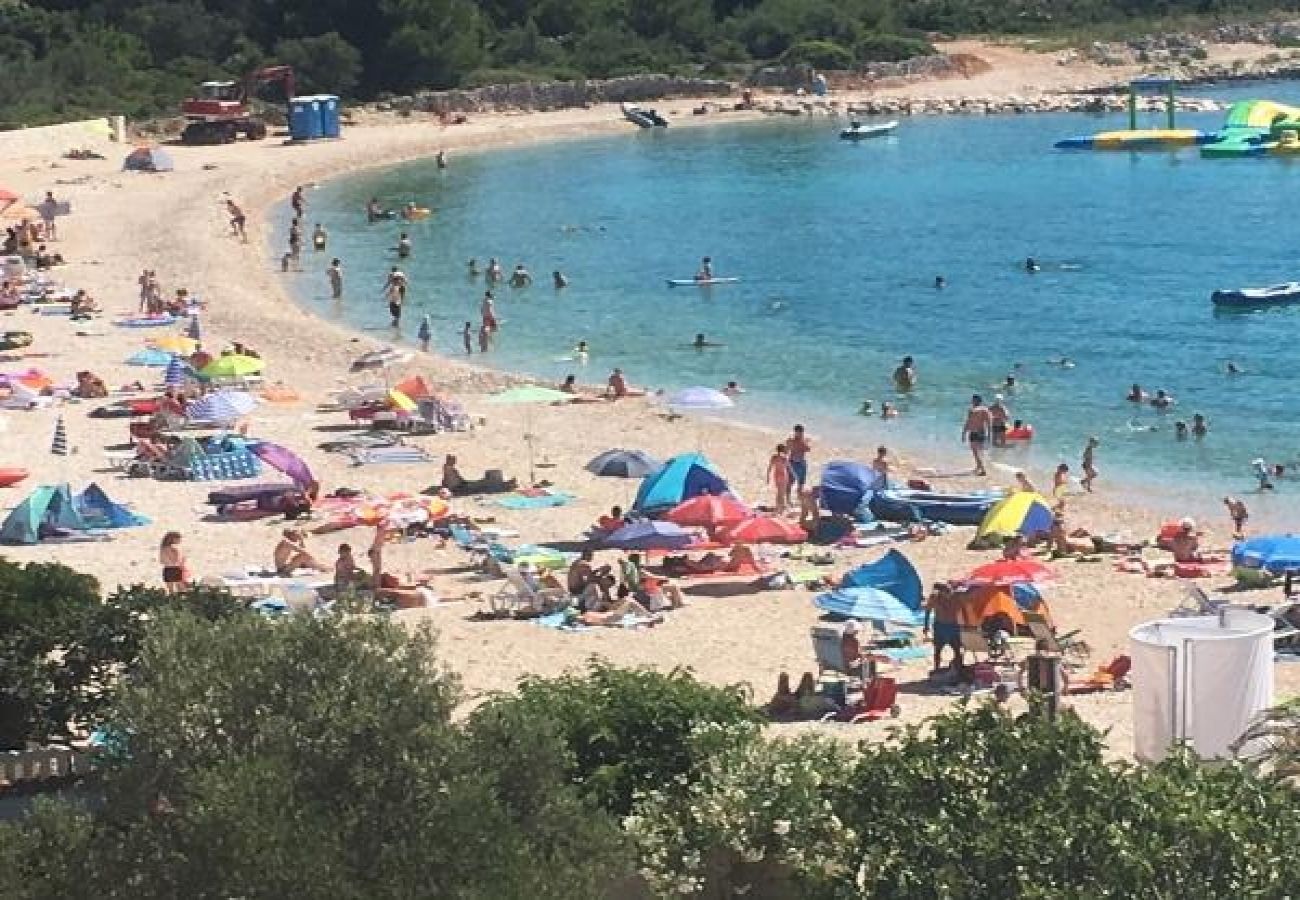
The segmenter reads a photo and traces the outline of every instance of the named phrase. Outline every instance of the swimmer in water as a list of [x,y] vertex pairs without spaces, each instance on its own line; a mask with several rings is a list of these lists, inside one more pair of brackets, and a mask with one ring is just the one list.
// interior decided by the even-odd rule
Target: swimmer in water
[[1181,441],[1186,440],[1188,436],[1188,428],[1186,422],[1180,420],[1175,422],[1175,439]]
[[409,236],[403,231],[399,237],[395,250],[399,258],[408,258],[411,254],[412,245]]
[[556,290],[562,289],[568,286],[568,279],[558,270],[553,272],[553,285]]
[[585,340],[580,340],[576,346],[574,352],[579,360],[584,361],[589,357],[589,351],[588,342]]
[[700,269],[695,276],[695,280],[700,281],[709,281],[714,278],[711,261],[711,257],[706,256],[702,258]]
[[899,365],[894,371],[892,377],[896,388],[902,391],[907,391],[913,389],[917,382],[917,374],[913,357],[909,355],[903,358]]
[[722,390],[723,394],[730,397],[736,397],[744,393],[744,389],[740,386],[738,382],[733,380],[728,382],[727,383]]
[[312,234],[312,241],[314,249],[318,251],[322,251],[327,247],[328,235],[322,224],[317,223]]
[[470,278],[476,278],[480,275],[480,270],[476,259],[472,258],[467,262],[467,270]]
[[1230,359],[1226,364],[1226,373],[1229,375],[1234,375],[1241,374],[1242,370]]
[[1134,383],[1131,387],[1126,397],[1127,402],[1140,403],[1144,402],[1147,396],[1139,384]]
[[899,416],[899,412],[890,401],[882,401],[881,408],[881,419],[891,419]]
[[1176,401],[1162,389],[1158,389],[1155,393],[1155,395],[1151,400],[1151,405],[1158,410],[1166,410],[1175,405]]
[[1025,261],[1024,266],[1026,273],[1038,273],[1041,269],[1040,265],[1034,257],[1028,257]]
[[707,340],[703,333],[698,333],[693,341],[692,346],[694,349],[701,350],[708,348],[716,348],[724,346],[720,343]]
[[1061,357],[1047,360],[1047,364],[1064,369],[1071,369],[1075,367],[1075,364],[1069,357]]
[[946,284],[946,279],[941,275],[937,275],[934,280],[934,288],[938,290],[945,288]]
[[1014,392],[1017,387],[1016,375],[1008,373],[1003,384],[1003,389],[1009,392]]
[[1204,438],[1208,433],[1208,423],[1202,414],[1198,413],[1193,415],[1190,429],[1192,436],[1198,439]]
[[873,416],[875,412],[873,400],[863,400],[859,410],[859,415],[866,416]]
[[1260,491],[1273,490],[1274,486],[1270,478],[1269,470],[1265,462],[1262,458],[1257,458],[1250,463],[1258,481],[1258,486]]

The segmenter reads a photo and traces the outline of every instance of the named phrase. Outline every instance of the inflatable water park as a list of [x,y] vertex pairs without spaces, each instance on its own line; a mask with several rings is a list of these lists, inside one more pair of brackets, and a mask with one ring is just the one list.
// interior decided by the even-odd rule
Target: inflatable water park
[[[1179,128],[1176,121],[1176,80],[1167,77],[1146,76],[1130,81],[1128,93],[1129,128],[1064,139],[1054,145],[1057,149],[1113,151],[1173,151],[1196,146],[1204,159],[1300,155],[1300,109],[1267,100],[1242,100],[1231,105],[1222,129],[1214,132]],[[1140,128],[1138,118],[1139,96],[1155,92],[1164,96],[1165,128]]]

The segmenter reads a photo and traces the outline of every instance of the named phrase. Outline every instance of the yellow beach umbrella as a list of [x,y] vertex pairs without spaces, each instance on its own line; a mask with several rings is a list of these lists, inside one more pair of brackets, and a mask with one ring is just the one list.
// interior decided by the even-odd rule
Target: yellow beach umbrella
[[236,354],[221,355],[201,369],[199,374],[206,377],[241,377],[260,373],[266,364],[259,358]]
[[163,350],[188,356],[193,353],[198,346],[198,342],[183,335],[173,334],[158,338],[152,341],[153,346]]

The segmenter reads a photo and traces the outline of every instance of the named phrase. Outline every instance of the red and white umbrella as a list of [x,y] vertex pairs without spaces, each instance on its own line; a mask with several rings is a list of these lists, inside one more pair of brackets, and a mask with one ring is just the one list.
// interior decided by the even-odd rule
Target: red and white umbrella
[[761,516],[748,519],[722,531],[716,536],[721,542],[729,544],[741,543],[750,544],[773,543],[801,543],[808,538],[807,532],[799,526],[776,518]]
[[672,508],[663,518],[672,523],[686,527],[699,527],[712,528],[723,527],[744,521],[753,515],[752,511],[742,503],[734,498],[726,495],[701,495],[687,500]]
[[1000,559],[978,567],[970,572],[962,581],[969,586],[982,586],[1009,587],[1017,584],[1034,583],[1051,580],[1057,577],[1056,573],[1044,564],[1031,559]]

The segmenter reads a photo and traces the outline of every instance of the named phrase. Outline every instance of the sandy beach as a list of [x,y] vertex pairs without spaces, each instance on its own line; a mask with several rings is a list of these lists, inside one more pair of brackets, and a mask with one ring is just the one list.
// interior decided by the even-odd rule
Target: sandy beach
[[[453,452],[470,478],[491,467],[527,478],[523,436],[528,427],[538,438],[539,475],[578,497],[566,507],[517,512],[471,499],[456,501],[455,510],[517,530],[525,542],[572,541],[613,504],[628,505],[636,483],[592,476],[582,468],[587,459],[609,447],[637,447],[662,457],[695,449],[697,441],[747,500],[770,502],[764,468],[779,434],[712,421],[669,420],[645,399],[535,409],[489,405],[484,396],[513,378],[424,353],[405,368],[456,394],[485,424],[471,432],[416,438],[435,458],[432,463],[355,467],[344,457],[315,449],[346,416],[317,410],[329,390],[367,379],[347,375],[349,361],[378,345],[374,335],[354,332],[306,313],[290,298],[267,245],[267,215],[297,185],[446,150],[454,173],[458,154],[539,141],[631,132],[614,106],[523,115],[484,115],[448,129],[416,118],[350,127],[342,141],[288,147],[275,138],[257,144],[172,148],[176,171],[155,175],[120,172],[120,149],[105,161],[58,160],[58,152],[7,162],[2,181],[34,202],[48,189],[73,205],[54,248],[69,261],[54,273],[67,286],[89,290],[107,314],[85,324],[27,309],[0,314],[0,328],[33,332],[31,351],[6,354],[7,372],[36,365],[66,384],[77,370],[90,369],[113,387],[140,379],[157,383],[162,371],[124,365],[148,335],[110,322],[137,307],[136,278],[143,269],[156,269],[166,295],[183,286],[206,302],[204,345],[214,352],[236,339],[256,348],[267,360],[267,381],[291,385],[302,397],[297,403],[264,403],[253,413],[251,433],[301,451],[327,492],[343,486],[376,492],[417,491],[439,481],[442,455]],[[501,585],[461,572],[468,556],[454,546],[427,540],[390,545],[385,566],[396,573],[437,570],[434,585],[447,604],[395,614],[404,623],[433,622],[446,666],[459,673],[470,697],[510,688],[521,675],[552,675],[600,656],[622,665],[690,668],[709,682],[749,682],[758,700],[768,697],[779,673],[815,670],[808,630],[818,619],[808,590],[750,592],[747,578],[710,580],[685,586],[688,605],[654,628],[560,632],[526,621],[471,621],[475,594],[491,594]],[[127,420],[86,418],[98,401],[81,401],[53,410],[4,412],[0,420],[0,463],[30,468],[29,481],[3,493],[8,508],[38,483],[70,479],[75,489],[93,480],[152,519],[152,526],[119,532],[111,543],[4,548],[17,561],[58,561],[97,576],[106,587],[133,582],[159,583],[158,542],[165,530],[180,530],[189,564],[198,577],[217,575],[242,565],[268,565],[282,523],[277,519],[240,523],[209,521],[204,500],[212,484],[131,479],[108,469],[104,448],[127,441]],[[1108,559],[1099,563],[1055,562],[1060,578],[1047,595],[1061,629],[1081,628],[1098,666],[1125,650],[1129,628],[1178,606],[1191,582],[1117,573]],[[928,95],[1027,93],[1095,82],[1097,66],[1059,66],[1052,57],[978,45],[970,49],[993,55],[994,70],[975,77],[888,89]],[[1161,516],[1127,504],[1102,481],[1096,495],[1069,498],[1070,525],[1153,537]],[[997,554],[965,550],[968,529],[900,546],[928,582],[956,577]],[[1130,693],[1088,695],[1069,701],[1089,721],[1109,730],[1112,750],[1125,755],[1131,748]],[[917,721],[955,701],[925,690],[927,663],[915,660],[900,669],[902,721]],[[832,448],[812,433],[814,473],[830,458],[871,459],[876,443]],[[368,546],[369,529],[310,537],[310,546],[321,559],[333,560],[338,543]],[[248,242],[232,238],[223,205],[227,193],[250,212]],[[689,99],[659,104],[693,127],[735,121],[742,115],[691,117]],[[62,458],[48,453],[54,420],[62,412],[74,453]],[[1226,518],[1204,523],[1209,548],[1224,550],[1231,544]],[[881,549],[837,551],[835,573],[880,556]],[[1279,697],[1300,693],[1300,667],[1277,667]],[[884,733],[878,725],[832,729],[854,740]],[[329,255],[305,252],[303,263],[323,279]],[[900,474],[934,461],[899,460]],[[1050,483],[1049,471],[1029,473],[1038,484]]]

